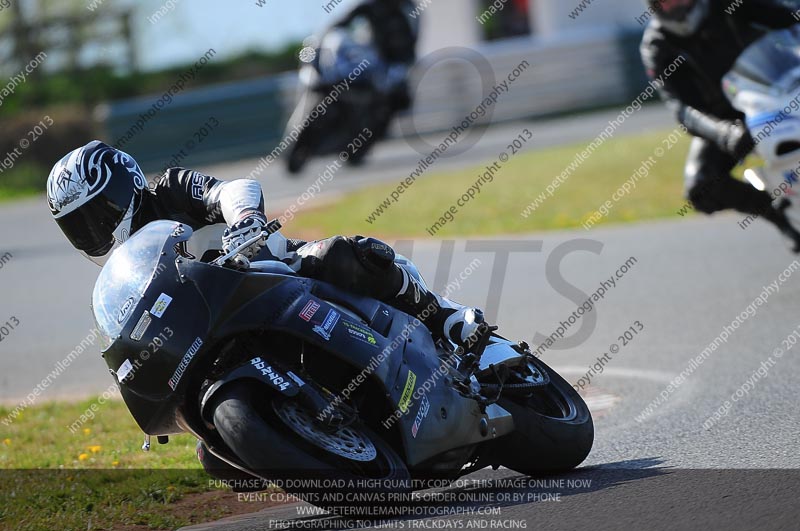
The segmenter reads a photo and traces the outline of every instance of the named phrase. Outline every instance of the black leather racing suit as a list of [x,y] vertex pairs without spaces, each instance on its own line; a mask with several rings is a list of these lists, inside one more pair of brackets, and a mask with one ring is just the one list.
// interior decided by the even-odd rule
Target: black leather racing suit
[[[697,210],[707,213],[729,208],[750,214],[759,214],[779,225],[783,222],[771,207],[771,200],[767,192],[760,192],[748,184],[733,178],[730,173],[739,161],[721,147],[730,122],[742,119],[743,115],[733,108],[722,89],[722,78],[731,68],[743,50],[769,30],[789,27],[797,22],[792,15],[792,10],[771,0],[744,0],[737,8],[731,9],[731,0],[710,0],[710,14],[697,33],[685,38],[666,32],[656,18],[651,21],[645,31],[641,47],[641,56],[650,79],[663,79],[663,85],[659,84],[661,96],[676,113],[678,119],[695,138],[691,144],[685,169],[686,196]],[[672,63],[680,64],[671,75],[665,75]],[[681,65],[679,56],[685,60]]]
[[[371,238],[338,236],[310,243],[300,240],[286,238],[279,231],[269,237],[266,246],[253,260],[281,260],[300,275],[325,281],[351,292],[384,301],[411,315],[427,315],[423,320],[430,330],[439,330],[444,319],[460,306],[429,292],[415,280],[416,268],[404,258],[396,256],[389,246]],[[264,200],[261,187],[257,182],[245,179],[224,181],[184,168],[171,168],[161,177],[152,190],[144,193],[141,204],[132,221],[132,232],[136,231],[151,221],[166,219],[182,222],[196,229],[220,223],[232,224],[247,210],[264,211]]]

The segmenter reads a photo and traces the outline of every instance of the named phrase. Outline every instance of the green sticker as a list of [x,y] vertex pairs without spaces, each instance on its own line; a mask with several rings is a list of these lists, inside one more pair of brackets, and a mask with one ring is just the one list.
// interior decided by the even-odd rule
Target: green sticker
[[402,413],[406,413],[410,404],[416,381],[416,376],[413,372],[409,370],[407,380],[402,394],[398,403],[398,408]]
[[377,347],[378,343],[377,340],[371,330],[358,324],[347,321],[341,321],[351,337],[367,344]]

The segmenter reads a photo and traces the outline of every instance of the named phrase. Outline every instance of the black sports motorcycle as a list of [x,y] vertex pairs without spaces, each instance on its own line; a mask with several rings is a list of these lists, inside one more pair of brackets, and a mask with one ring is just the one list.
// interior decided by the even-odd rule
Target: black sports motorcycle
[[287,169],[292,174],[299,173],[310,157],[339,153],[342,160],[355,165],[361,163],[378,140],[382,139],[394,114],[396,94],[404,91],[407,69],[390,65],[381,59],[367,32],[354,31],[349,28],[336,27],[329,30],[319,39],[312,37],[307,38],[299,54],[301,66],[299,70],[300,98],[286,128],[285,137],[295,140],[287,156]]
[[416,319],[379,301],[347,293],[327,283],[299,276],[279,261],[254,262],[244,271],[231,262],[238,249],[207,263],[190,254],[192,228],[174,221],[156,221],[141,229],[113,253],[97,280],[93,295],[93,314],[104,341],[103,355],[129,409],[141,430],[165,443],[169,435],[188,431],[200,439],[211,453],[247,477],[275,480],[310,478],[316,482],[287,481],[284,488],[319,506],[336,509],[344,504],[317,497],[335,481],[339,491],[408,492],[417,478],[451,480],[483,467],[501,465],[526,474],[562,471],[578,466],[591,451],[594,427],[587,406],[571,385],[533,355],[526,344],[509,342],[487,328],[468,350],[437,340]]

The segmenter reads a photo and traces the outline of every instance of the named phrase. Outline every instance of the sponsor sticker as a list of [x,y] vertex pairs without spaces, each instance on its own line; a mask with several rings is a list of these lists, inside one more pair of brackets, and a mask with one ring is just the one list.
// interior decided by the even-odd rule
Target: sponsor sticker
[[340,319],[340,313],[331,308],[322,323],[314,326],[313,331],[322,337],[327,341],[330,340],[331,334]]
[[169,387],[173,390],[175,390],[182,377],[192,360],[203,344],[202,338],[197,337],[183,357],[180,363],[171,377],[168,381]]
[[430,404],[428,399],[426,395],[423,395],[417,415],[411,429],[412,438],[416,438],[417,435],[423,421],[427,416],[430,409]]
[[360,341],[375,347],[378,345],[377,340],[370,329],[355,323],[343,319],[342,324],[347,330],[350,336]]
[[305,383],[301,378],[291,371],[288,371],[287,374],[299,387],[301,387],[305,385]]
[[251,359],[251,365],[256,369],[260,371],[262,375],[267,376],[272,384],[281,391],[283,391],[292,385],[285,379],[276,373],[273,368],[265,363],[259,356],[255,358]]
[[155,302],[152,307],[150,312],[154,317],[161,318],[169,306],[173,299],[168,294],[162,293]]
[[415,386],[416,380],[416,374],[409,370],[405,386],[398,403],[398,407],[401,412],[405,414],[408,410],[408,407],[410,403]]
[[117,378],[120,383],[121,383],[130,375],[133,370],[133,366],[130,360],[126,359],[116,372]]
[[310,323],[312,317],[316,314],[317,310],[320,308],[320,304],[310,299],[299,314],[300,318]]
[[141,340],[151,323],[152,319],[150,312],[145,310],[134,328],[130,335],[130,339],[137,341]]
[[122,323],[126,318],[135,305],[135,297],[129,297],[121,307],[118,314],[118,323]]

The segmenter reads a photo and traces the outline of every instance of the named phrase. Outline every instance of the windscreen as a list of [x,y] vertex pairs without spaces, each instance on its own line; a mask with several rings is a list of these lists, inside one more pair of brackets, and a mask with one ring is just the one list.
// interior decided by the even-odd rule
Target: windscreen
[[[795,27],[790,29],[771,33],[750,46],[738,59],[733,70],[738,74],[754,82],[767,86],[771,86],[786,91],[794,87],[800,65],[800,29]],[[794,75],[788,76],[794,70]]]
[[120,333],[148,286],[158,266],[162,249],[175,230],[178,223],[170,221],[158,221],[148,225],[136,233],[114,252],[103,268],[96,282],[93,294],[92,303],[95,322],[104,342],[101,348],[106,349]]

